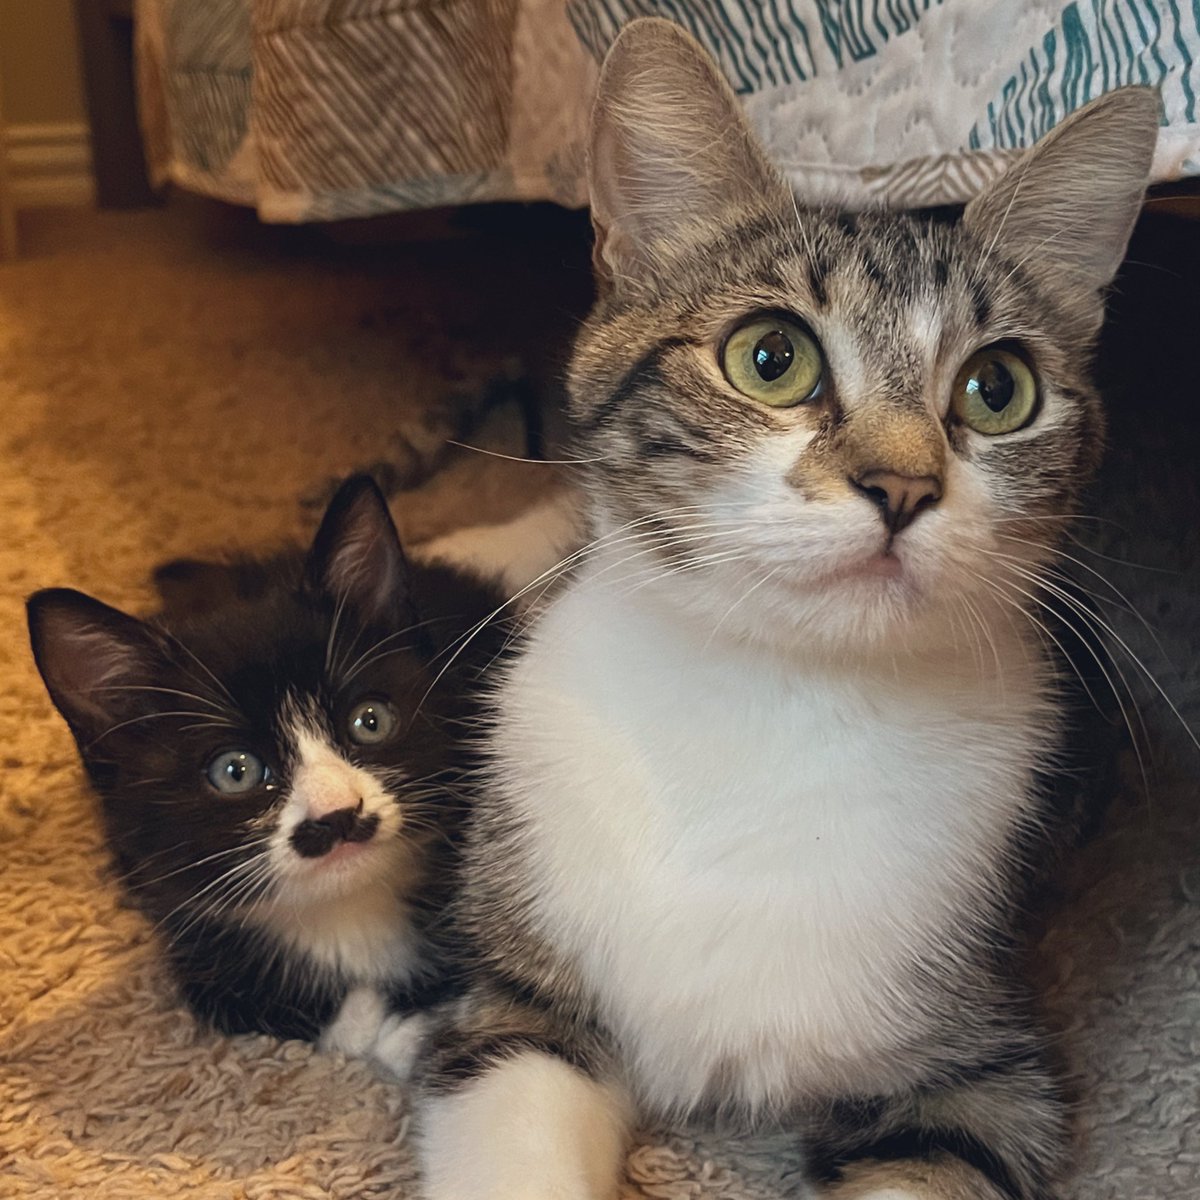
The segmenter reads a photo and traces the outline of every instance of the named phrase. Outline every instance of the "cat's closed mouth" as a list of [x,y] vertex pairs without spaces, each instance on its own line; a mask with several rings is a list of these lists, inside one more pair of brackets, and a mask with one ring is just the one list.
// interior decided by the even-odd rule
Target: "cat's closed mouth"
[[374,849],[370,844],[369,839],[355,841],[347,840],[338,843],[312,862],[312,869],[320,870],[335,869],[343,866],[348,867],[366,855],[374,853]]
[[890,550],[883,550],[834,569],[820,577],[818,584],[823,587],[844,583],[899,580],[911,580],[911,572],[906,572],[903,562]]
[[851,578],[873,578],[892,579],[901,577],[904,570],[903,565],[898,557],[889,550],[872,556],[846,569],[845,574]]

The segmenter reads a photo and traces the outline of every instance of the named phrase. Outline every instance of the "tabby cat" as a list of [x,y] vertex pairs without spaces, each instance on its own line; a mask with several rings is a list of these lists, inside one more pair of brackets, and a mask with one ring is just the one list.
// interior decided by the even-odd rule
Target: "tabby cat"
[[804,1140],[818,1194],[843,1200],[1047,1200],[1064,1170],[1066,1107],[1017,967],[1019,911],[1029,867],[1045,860],[1063,831],[1035,778],[1056,763],[1064,718],[1036,619],[1035,590],[1100,453],[1104,419],[1088,371],[1107,286],[1119,265],[1146,186],[1159,114],[1153,91],[1120,89],[1079,110],[969,204],[959,222],[873,212],[853,218],[803,210],[755,141],[730,90],[702,49],[672,23],[643,19],[627,25],[605,60],[594,112],[588,172],[601,296],[577,343],[569,380],[593,540],[578,571],[534,628],[499,683],[485,784],[468,844],[461,914],[479,961],[468,995],[454,1003],[424,1065],[420,1149],[429,1200],[611,1200],[633,1120],[703,1116],[787,1125]]

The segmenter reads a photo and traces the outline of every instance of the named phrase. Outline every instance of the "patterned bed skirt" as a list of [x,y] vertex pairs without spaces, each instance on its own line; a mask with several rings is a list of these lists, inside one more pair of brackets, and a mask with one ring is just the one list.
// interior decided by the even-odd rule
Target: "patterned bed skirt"
[[254,207],[267,222],[318,221],[488,200],[551,200],[570,207],[583,204],[583,144],[598,58],[623,22],[642,13],[669,16],[689,28],[718,59],[773,156],[807,202],[910,207],[965,201],[1012,156],[1089,98],[1126,83],[1147,83],[1161,88],[1164,114],[1153,172],[1157,182],[1200,174],[1200,0],[783,0],[136,0],[139,94],[150,167],[155,180]]

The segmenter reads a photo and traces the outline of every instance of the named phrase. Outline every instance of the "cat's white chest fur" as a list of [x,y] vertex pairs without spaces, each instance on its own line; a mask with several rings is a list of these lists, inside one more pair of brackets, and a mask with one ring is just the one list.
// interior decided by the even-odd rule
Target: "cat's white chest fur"
[[586,585],[569,594],[548,614],[504,687],[499,776],[527,825],[539,932],[582,973],[619,1041],[636,1091],[655,1110],[684,1110],[715,1094],[759,1107],[813,1091],[887,1088],[889,1050],[928,1021],[904,981],[913,964],[957,927],[995,868],[998,848],[1022,815],[1042,711],[1034,659],[1022,650],[1009,655],[1002,685],[981,666],[975,650],[885,670],[810,668],[714,641],[668,614]]

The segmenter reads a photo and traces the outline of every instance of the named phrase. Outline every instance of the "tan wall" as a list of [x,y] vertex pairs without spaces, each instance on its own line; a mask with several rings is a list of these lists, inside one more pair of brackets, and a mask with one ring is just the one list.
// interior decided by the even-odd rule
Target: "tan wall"
[[0,0],[0,78],[5,119],[9,125],[81,122],[85,120],[78,44],[71,0]]

